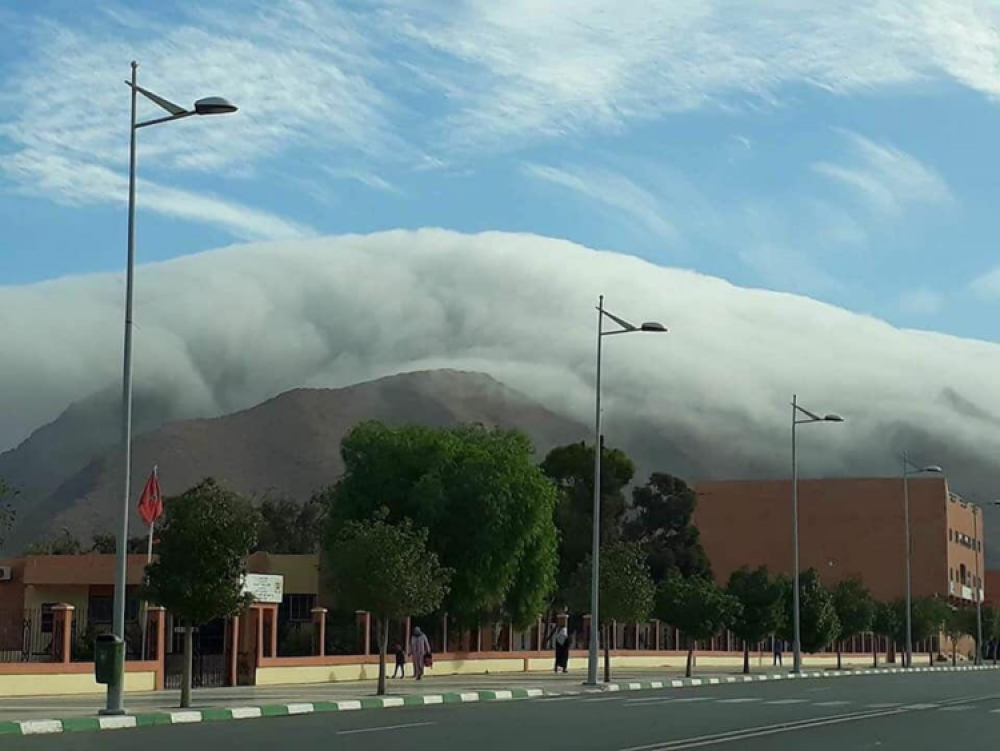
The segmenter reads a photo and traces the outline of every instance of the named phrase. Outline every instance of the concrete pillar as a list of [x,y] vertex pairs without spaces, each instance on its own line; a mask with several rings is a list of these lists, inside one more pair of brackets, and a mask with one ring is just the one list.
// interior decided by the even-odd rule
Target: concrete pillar
[[52,606],[53,620],[53,639],[52,643],[53,661],[68,664],[71,660],[72,638],[72,620],[75,607],[65,603],[61,603]]
[[163,690],[165,679],[166,624],[166,609],[159,606],[150,606],[147,610],[150,627],[154,635],[153,640],[155,652],[155,660],[159,663],[156,671],[155,690]]
[[584,643],[589,645],[590,641],[590,637],[592,626],[592,616],[588,614],[583,616]]
[[661,648],[661,623],[658,619],[654,619],[650,622],[653,634],[652,647],[655,651],[659,651]]
[[228,654],[227,677],[227,686],[238,686],[238,664],[239,648],[241,624],[239,615],[234,615],[229,622],[231,637],[229,642],[230,650]]
[[447,614],[443,614],[441,618],[442,644],[441,652],[449,652],[448,635],[448,618]]
[[371,614],[366,611],[356,611],[356,618],[358,629],[361,635],[360,644],[361,653],[366,656],[370,654],[371,650]]
[[634,628],[635,640],[634,644],[634,648],[637,652],[640,648],[640,626],[637,622]]
[[256,638],[257,643],[256,647],[257,661],[258,666],[264,657],[264,607],[258,606],[253,609],[256,610],[257,631]]
[[542,619],[538,617],[537,622],[536,629],[535,650],[540,652],[543,648],[544,632],[544,627]]
[[326,623],[328,610],[326,608],[316,607],[311,610],[313,620],[315,644],[314,653],[318,656],[325,656],[325,645]]
[[270,657],[277,657],[278,618],[278,605],[274,605],[269,608],[270,612],[271,631],[270,636]]
[[507,623],[507,651],[512,653],[514,650],[514,629],[512,623]]

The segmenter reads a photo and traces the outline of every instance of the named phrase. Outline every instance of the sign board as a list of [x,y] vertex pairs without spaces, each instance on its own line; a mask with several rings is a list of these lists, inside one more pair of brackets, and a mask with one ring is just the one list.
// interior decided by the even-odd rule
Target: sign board
[[248,574],[244,579],[242,592],[251,594],[255,602],[277,604],[281,604],[283,597],[283,575]]

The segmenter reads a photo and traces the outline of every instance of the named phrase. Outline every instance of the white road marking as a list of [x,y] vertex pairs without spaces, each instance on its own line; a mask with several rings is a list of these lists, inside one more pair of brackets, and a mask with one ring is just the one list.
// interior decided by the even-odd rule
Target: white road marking
[[63,729],[61,721],[57,720],[36,720],[20,722],[21,730],[23,735],[36,734],[40,734],[61,733]]
[[939,708],[939,704],[927,703],[919,703],[917,704],[907,705],[902,708],[910,710],[920,710],[935,709]]
[[117,729],[132,728],[136,727],[137,722],[135,716],[113,716],[109,717],[98,717],[99,727],[103,730],[112,730]]
[[398,725],[374,727],[339,731],[335,734],[339,735],[347,735],[387,731],[430,726],[438,724],[434,722],[420,722],[418,723],[411,723]]
[[761,698],[756,698],[742,697],[738,698],[723,699],[719,700],[718,703],[729,704],[750,703],[763,701]]
[[261,709],[258,707],[236,707],[229,710],[233,719],[235,720],[257,718],[261,717]]
[[497,700],[508,700],[513,699],[513,692],[508,690],[500,690],[494,692],[495,698]]
[[766,704],[773,705],[785,705],[805,703],[809,701],[806,699],[780,699],[778,700],[773,700],[765,702]]
[[893,702],[889,702],[885,703],[880,703],[868,704],[867,707],[873,709],[881,709],[897,707],[902,706],[902,703]]
[[702,697],[688,697],[673,699],[672,701],[679,703],[691,703],[695,702],[708,701],[712,699],[712,697],[700,696]]
[[596,702],[619,701],[624,697],[614,696],[612,697],[603,697],[583,699],[582,702]]
[[189,711],[185,712],[171,712],[170,715],[172,724],[178,724],[197,723],[202,721],[202,715],[200,711]]
[[[814,706],[823,707],[842,706],[847,705],[852,703],[851,701],[843,700],[831,700],[833,701],[818,702],[814,703]],[[887,706],[882,708],[888,708]]]
[[969,711],[975,709],[976,707],[972,705],[960,705],[958,706],[951,706],[939,708],[941,712],[960,712]]
[[287,705],[287,710],[289,715],[306,714],[315,712],[314,704],[310,703],[298,703],[296,704],[291,704]]
[[360,710],[362,707],[361,702],[357,700],[347,700],[345,701],[340,701],[334,702],[340,711],[347,711]]
[[423,698],[423,704],[427,705],[444,704],[444,697],[441,695],[425,695]]

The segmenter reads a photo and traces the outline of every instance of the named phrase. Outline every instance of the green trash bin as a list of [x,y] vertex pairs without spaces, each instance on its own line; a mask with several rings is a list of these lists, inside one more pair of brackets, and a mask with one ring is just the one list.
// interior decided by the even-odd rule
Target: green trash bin
[[97,683],[108,685],[114,683],[124,667],[125,647],[124,640],[114,634],[103,634],[96,637],[95,650],[95,675]]

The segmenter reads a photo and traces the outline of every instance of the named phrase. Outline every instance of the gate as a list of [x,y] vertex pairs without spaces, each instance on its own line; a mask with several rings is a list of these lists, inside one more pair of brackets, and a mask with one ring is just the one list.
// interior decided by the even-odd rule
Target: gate
[[[192,687],[197,688],[223,687],[227,685],[227,642],[226,638],[227,622],[221,618],[194,630],[193,638]],[[183,653],[184,627],[176,626],[172,635],[173,651],[165,656],[165,675],[164,688],[169,689],[180,689],[183,671]]]

